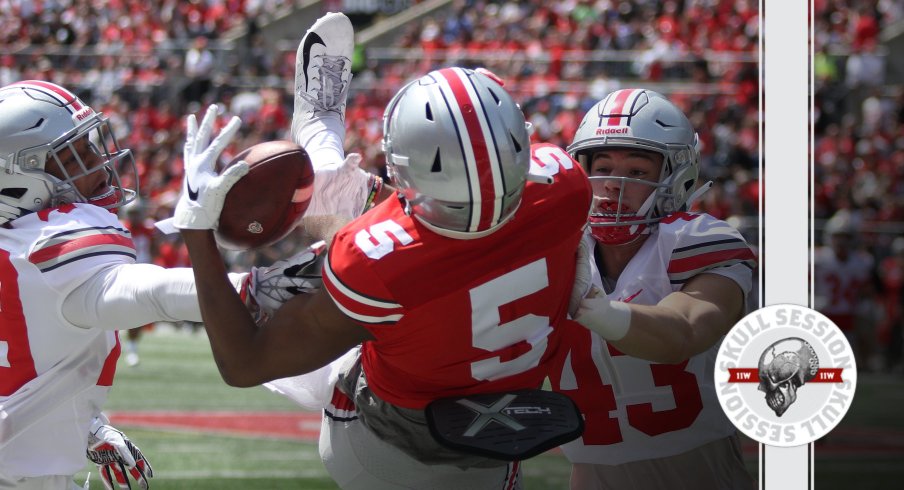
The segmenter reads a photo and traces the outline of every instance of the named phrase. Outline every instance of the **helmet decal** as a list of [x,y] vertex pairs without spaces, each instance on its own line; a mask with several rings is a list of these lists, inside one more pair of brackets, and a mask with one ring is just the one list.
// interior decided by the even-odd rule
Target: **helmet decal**
[[448,106],[455,120],[461,147],[463,151],[470,192],[481,205],[472,207],[470,232],[489,228],[497,223],[501,217],[501,205],[497,197],[505,194],[504,184],[500,176],[498,150],[490,132],[486,111],[467,74],[460,69],[448,68],[439,70],[438,74],[444,79],[443,96],[455,101]]
[[38,80],[26,80],[9,84],[8,87],[17,87],[28,88],[42,93],[59,103],[59,105],[69,111],[75,124],[79,124],[95,112],[88,106],[83,104],[76,96],[66,89],[55,84]]
[[31,88],[45,94],[58,101],[61,106],[72,106],[71,112],[81,111],[84,107],[81,102],[76,96],[66,89],[55,84],[38,80],[25,80],[17,82],[8,85],[7,88],[16,87]]
[[602,130],[613,127],[618,126],[621,134],[626,134],[630,129],[632,115],[636,113],[638,103],[643,103],[641,97],[645,91],[638,89],[626,89],[614,92],[610,94],[604,99],[602,103],[597,105],[597,112],[599,119],[599,129]]

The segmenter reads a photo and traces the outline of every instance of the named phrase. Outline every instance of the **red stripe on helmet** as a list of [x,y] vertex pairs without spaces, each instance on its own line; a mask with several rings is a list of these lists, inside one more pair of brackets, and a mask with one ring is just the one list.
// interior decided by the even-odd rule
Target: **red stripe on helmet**
[[11,84],[10,86],[31,86],[34,88],[39,88],[51,92],[61,98],[67,105],[71,104],[74,111],[76,112],[82,109],[82,107],[77,97],[69,91],[55,84],[38,80],[27,80]]
[[488,229],[494,225],[496,220],[494,213],[496,197],[496,189],[491,164],[488,145],[481,126],[478,112],[483,110],[478,96],[472,99],[461,77],[466,76],[461,70],[452,68],[438,70],[450,86],[466,130],[475,159],[474,166],[471,170],[476,170],[479,184],[479,194],[480,216],[477,231],[482,231]]
[[621,126],[625,125],[622,121],[622,117],[629,115],[624,113],[626,102],[631,99],[631,96],[636,90],[631,89],[619,90],[614,95],[614,100],[608,110],[608,115],[607,126]]

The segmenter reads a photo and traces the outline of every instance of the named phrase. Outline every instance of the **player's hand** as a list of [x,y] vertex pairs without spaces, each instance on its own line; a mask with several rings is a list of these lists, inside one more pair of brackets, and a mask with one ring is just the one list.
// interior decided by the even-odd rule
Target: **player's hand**
[[580,300],[579,307],[574,319],[588,329],[597,333],[608,341],[618,341],[625,337],[630,327],[631,315],[630,307],[624,302],[610,300],[605,293],[596,287],[592,287],[586,297]]
[[230,143],[241,125],[241,120],[237,117],[233,117],[214,139],[210,141],[216,117],[217,105],[210,105],[199,128],[194,114],[187,116],[187,134],[184,150],[184,160],[185,172],[183,189],[175,208],[173,225],[178,229],[215,229],[217,225],[226,195],[234,183],[247,173],[249,168],[246,162],[240,162],[227,168],[221,176],[217,174],[216,163],[221,153]]
[[97,465],[103,485],[107,490],[124,489],[132,489],[129,476],[138,484],[140,488],[146,490],[149,486],[148,479],[153,477],[153,470],[150,464],[139,449],[120,431],[111,426],[104,415],[95,418],[89,430],[89,437],[87,451],[87,458]]
[[372,200],[372,194],[378,193],[382,183],[380,177],[371,174],[359,168],[362,158],[360,154],[352,153],[347,156],[341,165],[327,167],[315,170],[314,192],[305,216],[337,215],[351,219],[358,217],[364,212]]
[[326,248],[325,242],[321,241],[313,244],[303,251],[287,259],[278,261],[266,268],[255,267],[247,277],[243,289],[242,297],[246,297],[246,303],[258,323],[263,322],[288,300],[299,294],[311,294],[316,292],[322,287],[322,279],[321,270]]
[[592,285],[592,273],[590,265],[590,260],[593,244],[588,240],[581,239],[576,252],[576,262],[575,279],[569,303],[569,312],[573,319],[576,314],[581,301],[589,292]]

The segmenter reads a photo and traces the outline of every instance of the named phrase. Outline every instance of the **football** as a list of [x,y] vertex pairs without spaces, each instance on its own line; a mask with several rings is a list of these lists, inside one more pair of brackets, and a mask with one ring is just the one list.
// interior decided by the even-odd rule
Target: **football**
[[310,158],[303,148],[290,141],[267,141],[252,146],[237,154],[223,169],[243,160],[249,164],[249,172],[238,180],[226,195],[215,236],[218,244],[225,248],[233,250],[247,250],[270,245],[283,238],[295,228],[309,204],[313,193],[314,173]]

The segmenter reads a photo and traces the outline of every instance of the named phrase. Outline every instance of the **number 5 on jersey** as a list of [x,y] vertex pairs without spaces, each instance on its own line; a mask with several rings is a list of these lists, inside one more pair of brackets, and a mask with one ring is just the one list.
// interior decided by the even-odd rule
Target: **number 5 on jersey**
[[394,236],[402,246],[407,245],[413,242],[413,238],[397,223],[391,220],[386,220],[373,225],[366,230],[360,230],[355,236],[355,242],[358,248],[370,258],[376,260],[380,259],[394,250],[394,242],[390,235]]
[[[531,314],[524,315],[502,324],[499,311],[502,306],[542,290],[548,287],[547,264],[545,259],[540,259],[470,289],[472,346],[493,353],[523,342],[530,347],[527,351],[512,359],[503,362],[499,356],[473,362],[471,366],[472,377],[478,380],[494,380],[521,373],[537,366],[547,348],[547,337],[552,331],[548,317]],[[402,246],[413,243],[413,238],[397,223],[387,219],[355,234],[355,245],[371,259],[377,260],[394,251],[396,239]]]

